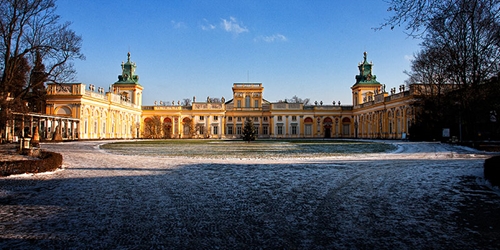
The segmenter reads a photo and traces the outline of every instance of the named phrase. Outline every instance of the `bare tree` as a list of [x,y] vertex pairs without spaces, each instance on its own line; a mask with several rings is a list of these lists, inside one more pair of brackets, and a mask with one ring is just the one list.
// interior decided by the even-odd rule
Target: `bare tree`
[[301,103],[305,105],[308,105],[310,101],[310,99],[308,98],[303,99],[295,95],[293,97],[289,99],[285,98],[285,102],[290,103]]
[[221,99],[217,97],[212,97],[214,98],[209,98],[210,102],[213,103],[221,103]]
[[[0,67],[1,71],[0,86],[0,108],[3,113],[0,124],[4,124],[7,116],[6,111],[10,110],[17,111],[24,111],[19,104],[25,102],[28,94],[34,90],[40,94],[43,90],[45,81],[58,82],[69,80],[75,73],[71,62],[75,59],[84,59],[84,55],[80,52],[82,38],[69,29],[69,23],[60,24],[60,17],[55,14],[55,0],[2,0],[0,4]],[[30,107],[34,111],[39,111],[42,107]]]
[[171,138],[172,128],[172,124],[170,123],[163,123],[162,126],[163,138],[167,138],[169,139]]
[[[498,104],[497,98],[482,103],[478,101],[484,99],[484,93],[482,85],[488,82],[500,73],[500,0],[451,0],[447,1],[435,0],[389,0],[390,9],[395,14],[383,24],[381,28],[387,26],[393,27],[403,25],[410,36],[422,38],[422,51],[417,53],[412,63],[412,70],[409,74],[411,83],[420,82],[428,85],[432,95],[421,104],[423,112],[419,119],[421,124],[439,124],[434,127],[438,130],[453,123],[471,139],[480,134],[476,126],[477,122],[485,116],[481,110],[485,104],[492,107]],[[461,90],[441,96],[444,90],[456,89],[457,85]],[[424,134],[431,130],[424,126],[422,130]]]
[[159,116],[153,116],[145,119],[144,125],[143,136],[145,138],[150,138],[154,139],[161,138],[162,132],[162,126],[161,117]]
[[444,90],[449,90],[448,85],[453,84],[449,78],[450,74],[448,72],[448,62],[447,58],[439,48],[425,48],[414,55],[414,58],[411,63],[411,71],[404,71],[409,77],[406,81],[407,84],[419,83],[422,86],[421,93],[430,96],[440,96]]
[[191,99],[189,98],[184,98],[181,104],[183,105],[181,106],[191,106]]
[[406,29],[411,35],[423,38],[422,46],[425,54],[431,53],[440,57],[439,61],[446,70],[445,75],[452,83],[464,86],[477,85],[495,76],[499,72],[500,58],[500,0],[452,0],[448,1],[434,0],[389,0],[389,11],[394,12],[393,16],[384,23],[382,27],[387,26],[406,25]]

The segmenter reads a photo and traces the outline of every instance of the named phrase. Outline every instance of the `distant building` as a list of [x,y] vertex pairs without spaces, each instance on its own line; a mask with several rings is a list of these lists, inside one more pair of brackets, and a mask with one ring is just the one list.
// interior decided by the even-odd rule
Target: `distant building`
[[378,82],[372,72],[373,63],[367,63],[367,55],[365,52],[363,61],[358,65],[359,73],[356,77],[356,83],[351,87],[352,93],[352,105],[342,105],[338,103],[327,104],[322,102],[309,105],[281,102],[272,103],[264,99],[262,83],[233,83],[233,97],[229,101],[220,103],[198,102],[193,98],[192,106],[166,105],[143,106],[142,121],[142,127],[154,117],[158,117],[169,129],[162,131],[162,136],[169,138],[240,138],[245,119],[251,118],[257,130],[258,138],[373,138],[396,139],[405,138],[408,134],[408,129],[414,117],[411,105],[414,100],[411,91],[412,87],[399,86],[399,91],[394,88],[387,92],[384,85]]
[[164,138],[240,138],[246,118],[252,119],[259,138],[370,138],[399,139],[407,137],[409,127],[414,118],[413,104],[415,95],[419,89],[419,85],[401,86],[386,91],[385,85],[381,84],[372,72],[373,64],[368,62],[366,51],[363,60],[358,66],[359,74],[355,76],[356,81],[352,87],[352,105],[343,105],[339,102],[329,104],[322,101],[307,106],[301,103],[271,102],[264,99],[264,88],[262,83],[233,83],[233,96],[229,100],[207,97],[206,101],[198,101],[194,96],[191,105],[179,102],[165,103],[161,102],[151,106],[142,106],[142,92],[144,88],[139,83],[139,78],[135,73],[136,64],[130,61],[130,52],[126,62],[122,64],[122,72],[117,81],[111,85],[107,89],[81,83],[48,84],[46,114],[36,122],[43,139],[50,139],[58,128],[65,139]]

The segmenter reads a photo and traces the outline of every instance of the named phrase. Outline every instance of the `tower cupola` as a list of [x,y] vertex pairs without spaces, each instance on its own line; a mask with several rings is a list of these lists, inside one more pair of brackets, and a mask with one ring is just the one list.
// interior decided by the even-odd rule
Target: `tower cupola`
[[127,62],[121,64],[122,70],[122,74],[118,76],[118,82],[114,83],[116,84],[125,83],[129,84],[132,83],[138,84],[139,79],[139,75],[135,75],[135,72],[136,64],[130,60],[130,51],[127,55]]
[[353,85],[364,84],[379,84],[379,83],[376,79],[376,75],[373,75],[372,72],[373,63],[371,61],[370,64],[367,60],[367,52],[364,52],[364,58],[363,62],[359,63],[358,66],[359,71],[359,75],[356,75],[355,80],[356,78],[356,83]]

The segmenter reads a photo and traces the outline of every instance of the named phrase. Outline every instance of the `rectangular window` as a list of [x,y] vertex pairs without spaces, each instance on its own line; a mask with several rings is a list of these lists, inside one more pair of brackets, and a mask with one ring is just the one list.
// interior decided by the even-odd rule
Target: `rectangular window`
[[268,126],[263,126],[263,130],[262,133],[263,135],[267,135],[268,133]]
[[296,116],[292,116],[292,121],[296,121],[297,119],[297,117]]
[[268,117],[266,115],[264,118],[263,116],[263,121],[266,122],[268,121]]
[[291,128],[291,134],[293,135],[297,135],[297,125],[292,125]]
[[238,100],[237,103],[237,108],[241,108],[241,100]]
[[237,122],[241,122],[242,120],[242,118],[241,117],[237,117]]
[[213,134],[216,135],[218,134],[218,126],[214,126],[213,129]]
[[215,116],[213,117],[214,121],[218,121],[218,116]]
[[277,133],[278,135],[282,135],[283,133],[283,126],[282,125],[278,125],[277,128]]
[[312,135],[312,125],[310,124],[306,124],[305,127],[305,135]]
[[242,133],[242,127],[241,126],[237,126],[236,129],[236,134],[241,135]]
[[228,117],[228,121],[231,122],[232,122],[233,118],[232,120],[232,117]]
[[257,108],[259,107],[259,101],[258,100],[254,100],[254,107]]
[[232,135],[233,133],[233,126],[231,125],[232,126],[228,126],[227,129],[227,134]]
[[259,135],[259,127],[258,126],[254,126],[256,136],[257,135]]
[[205,126],[201,125],[199,127],[199,134],[202,135],[204,134],[204,127]]
[[258,117],[255,117],[253,118],[254,122],[258,122]]
[[201,121],[205,120],[204,119],[204,116],[200,116],[199,119]]
[[282,121],[282,119],[283,121],[282,116],[278,116],[277,119],[278,121]]

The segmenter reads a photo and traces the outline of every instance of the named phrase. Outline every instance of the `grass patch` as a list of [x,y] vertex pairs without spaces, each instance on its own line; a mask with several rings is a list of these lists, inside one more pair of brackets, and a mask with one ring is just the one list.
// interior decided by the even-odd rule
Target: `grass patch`
[[362,141],[328,140],[260,140],[249,143],[238,140],[146,140],[142,141],[136,141],[109,143],[100,147],[111,153],[125,155],[142,155],[160,157],[182,157],[205,158],[251,158],[318,157],[354,154],[379,153],[395,150],[395,147],[390,144]]

